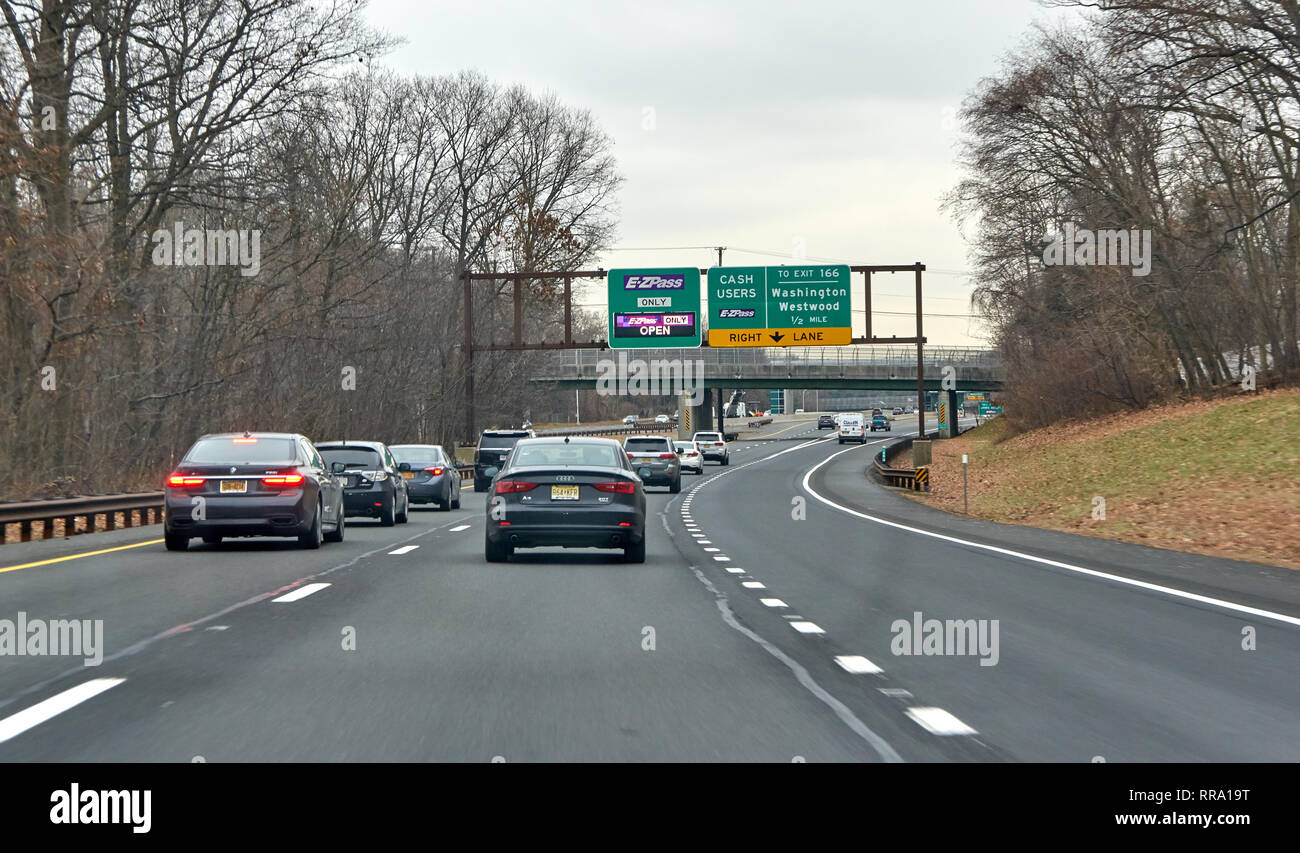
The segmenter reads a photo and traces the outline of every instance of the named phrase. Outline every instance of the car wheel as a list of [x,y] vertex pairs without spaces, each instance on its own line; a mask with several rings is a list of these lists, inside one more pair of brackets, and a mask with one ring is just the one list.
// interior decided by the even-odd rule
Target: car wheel
[[402,512],[396,515],[395,521],[400,524],[407,524],[409,517],[409,498],[404,503]]
[[451,503],[451,507],[454,509],[460,509],[461,505],[459,486],[458,486]]
[[324,535],[324,540],[327,542],[335,543],[344,541],[345,533],[345,518],[342,507],[340,506],[338,515],[338,519],[335,530]]
[[389,505],[382,508],[379,515],[380,521],[382,526],[387,527],[395,526],[395,510],[393,505]]
[[204,543],[210,545],[220,545],[223,539],[223,536],[209,534],[202,537]]
[[166,550],[173,551],[184,551],[188,549],[189,541],[190,537],[177,534],[165,533],[165,544]]
[[644,563],[646,555],[646,543],[643,538],[639,543],[625,547],[624,550],[624,561],[630,563]]
[[670,486],[670,493],[675,494],[680,493],[681,489],[681,478],[679,474],[674,480]]
[[509,546],[503,543],[493,543],[491,539],[485,535],[485,557],[488,562],[498,563],[507,561],[510,554]]
[[321,547],[323,541],[322,532],[322,507],[319,501],[318,502],[309,531],[298,536],[299,543],[303,548],[315,550]]
[[729,455],[723,457],[721,464],[725,466],[729,465]]

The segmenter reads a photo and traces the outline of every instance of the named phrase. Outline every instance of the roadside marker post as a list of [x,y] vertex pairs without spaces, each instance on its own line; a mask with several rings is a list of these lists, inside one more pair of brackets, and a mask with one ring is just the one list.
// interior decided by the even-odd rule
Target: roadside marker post
[[964,514],[968,515],[967,484],[967,469],[968,457],[967,453],[962,455],[963,473],[963,496]]
[[920,466],[915,469],[915,479],[917,490],[930,491],[928,479],[928,466]]

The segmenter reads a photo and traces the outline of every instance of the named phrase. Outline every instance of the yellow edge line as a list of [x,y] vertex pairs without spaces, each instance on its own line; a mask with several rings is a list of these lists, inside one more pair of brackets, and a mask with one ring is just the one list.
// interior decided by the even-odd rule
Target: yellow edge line
[[160,538],[132,544],[61,557],[0,568],[0,573],[15,571],[27,568],[56,563],[104,554],[161,543],[166,540]]

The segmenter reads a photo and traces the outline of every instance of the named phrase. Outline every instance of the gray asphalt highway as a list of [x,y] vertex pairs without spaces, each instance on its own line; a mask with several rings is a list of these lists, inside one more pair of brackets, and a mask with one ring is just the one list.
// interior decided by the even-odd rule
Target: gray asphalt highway
[[[0,761],[1068,761],[1300,761],[1300,577],[1283,570],[946,516],[871,483],[863,473],[881,444],[908,435],[900,419],[892,433],[843,447],[808,423],[772,425],[763,439],[734,443],[731,465],[686,478],[682,495],[650,489],[647,563],[623,564],[610,551],[523,551],[505,565],[483,560],[483,496],[466,489],[459,512],[414,511],[408,526],[349,523],[346,542],[306,552],[287,540],[241,540],[167,553],[155,527],[7,546],[0,553],[0,618],[103,620],[105,660],[92,668],[73,656],[0,656]],[[902,632],[890,626],[918,618],[997,624],[995,654],[897,654]]]

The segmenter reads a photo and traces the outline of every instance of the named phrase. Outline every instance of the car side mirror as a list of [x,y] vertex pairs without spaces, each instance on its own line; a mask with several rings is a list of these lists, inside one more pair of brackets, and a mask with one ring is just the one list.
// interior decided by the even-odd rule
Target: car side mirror
[[489,466],[484,470],[484,474],[486,478],[490,479],[496,476],[499,471],[498,467]]
[[335,461],[330,464],[330,473],[337,474],[343,473],[346,469],[345,463],[341,461]]
[[398,464],[398,472],[409,472],[411,469],[410,463],[406,462],[402,462]]

